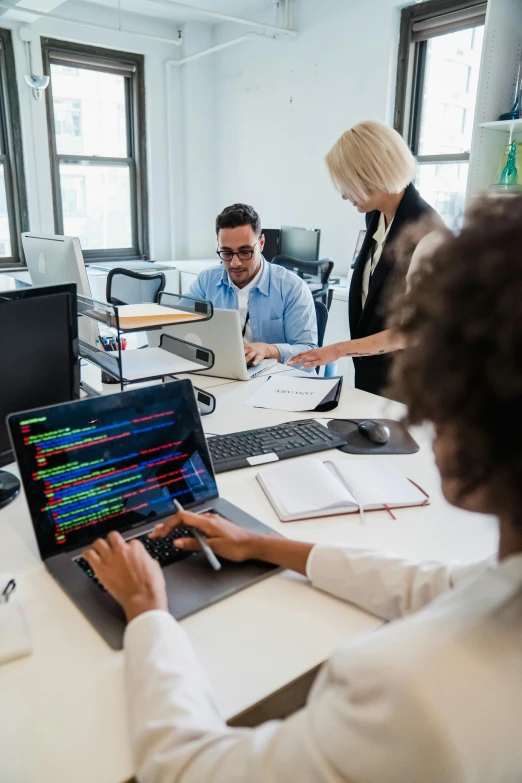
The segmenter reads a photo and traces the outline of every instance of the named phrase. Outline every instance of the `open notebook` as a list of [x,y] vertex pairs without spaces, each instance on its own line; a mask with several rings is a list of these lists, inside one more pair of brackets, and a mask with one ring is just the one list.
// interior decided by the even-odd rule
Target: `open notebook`
[[260,470],[256,476],[282,522],[347,513],[356,513],[362,510],[374,510],[423,505],[429,502],[428,495],[406,478],[389,462],[380,458],[375,460],[335,460],[326,462],[313,458],[302,458]]

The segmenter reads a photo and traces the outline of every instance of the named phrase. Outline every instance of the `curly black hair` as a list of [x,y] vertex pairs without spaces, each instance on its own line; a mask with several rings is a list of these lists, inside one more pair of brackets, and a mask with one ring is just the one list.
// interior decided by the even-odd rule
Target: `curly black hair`
[[251,206],[241,203],[237,203],[227,207],[217,216],[215,225],[216,229],[216,236],[222,228],[235,228],[241,226],[250,225],[257,236],[261,235],[261,221],[259,215]]
[[475,201],[466,214],[461,232],[456,237],[450,232],[413,275],[410,289],[395,306],[390,325],[405,336],[409,348],[396,355],[392,369],[389,396],[404,401],[408,408],[408,421],[415,425],[429,420],[437,427],[451,426],[457,445],[454,468],[463,496],[479,487],[485,488],[498,513],[516,517],[522,497],[522,195],[483,196]]

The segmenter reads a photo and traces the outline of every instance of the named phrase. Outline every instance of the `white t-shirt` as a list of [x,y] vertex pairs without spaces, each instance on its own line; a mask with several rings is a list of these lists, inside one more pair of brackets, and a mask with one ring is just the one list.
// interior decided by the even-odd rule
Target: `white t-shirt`
[[[248,311],[249,293],[259,280],[263,270],[265,261],[261,258],[261,264],[258,272],[254,278],[245,286],[243,288],[239,288],[230,281],[233,289],[237,296],[238,300],[238,307],[240,318],[241,329],[244,329]],[[248,320],[244,335],[244,343],[251,343],[253,337],[251,328],[250,319]]]
[[364,308],[368,294],[371,276],[373,273],[382,254],[383,248],[391,227],[393,219],[386,228],[384,215],[381,211],[377,229],[372,237],[376,242],[376,246],[373,255],[369,254],[363,273],[362,288],[362,307]]

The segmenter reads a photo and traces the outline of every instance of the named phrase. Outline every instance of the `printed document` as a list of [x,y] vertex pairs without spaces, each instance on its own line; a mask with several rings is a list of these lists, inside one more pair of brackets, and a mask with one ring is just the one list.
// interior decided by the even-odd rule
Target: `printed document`
[[284,373],[280,373],[269,378],[244,404],[248,406],[295,412],[313,411],[327,396],[339,382],[339,378],[314,378],[294,377]]

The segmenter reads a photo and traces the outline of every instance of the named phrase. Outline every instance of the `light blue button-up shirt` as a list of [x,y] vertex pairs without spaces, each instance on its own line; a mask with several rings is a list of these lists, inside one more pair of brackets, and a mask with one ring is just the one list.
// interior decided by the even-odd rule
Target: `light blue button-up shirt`
[[[282,267],[265,261],[260,278],[249,294],[249,321],[251,326],[253,341],[273,344],[278,348],[282,364],[295,354],[317,348],[317,325],[314,302],[308,286],[297,275]],[[211,301],[216,308],[238,310],[238,299],[224,266],[220,265],[203,271],[187,292],[188,296]]]

